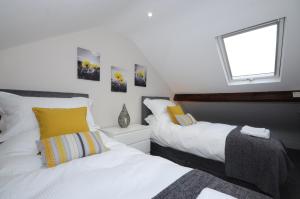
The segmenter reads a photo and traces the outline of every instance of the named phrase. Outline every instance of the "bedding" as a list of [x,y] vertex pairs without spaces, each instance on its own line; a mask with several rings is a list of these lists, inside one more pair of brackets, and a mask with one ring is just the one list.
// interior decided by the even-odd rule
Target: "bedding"
[[37,119],[39,125],[40,133],[40,138],[43,139],[55,136],[77,132],[83,132],[90,131],[86,120],[87,109],[86,107],[74,108],[67,108],[69,109],[63,108],[38,108],[34,107],[32,109]]
[[0,144],[0,157],[18,156],[23,155],[35,155],[38,153],[38,149],[36,143],[39,139],[39,130],[40,129],[36,128],[35,129],[23,132],[17,135],[12,137],[6,141]]
[[11,176],[21,175],[24,173],[28,173],[30,172],[38,169],[42,169],[44,166],[42,162],[42,157],[39,155],[34,154],[36,155],[23,155],[0,157],[0,177]]
[[176,115],[183,115],[185,114],[180,105],[175,105],[177,106],[167,106],[167,111],[172,122],[176,124],[179,124],[177,120]]
[[156,117],[163,113],[167,113],[167,107],[170,106],[175,106],[176,104],[168,100],[160,99],[152,99],[146,98],[143,102],[152,112]]
[[21,98],[15,95],[3,92],[0,92],[0,106],[2,119],[5,121],[5,131],[1,132],[0,137],[0,142],[4,141],[6,139],[3,139],[3,138],[13,134],[16,133],[20,132],[22,128],[22,125],[26,127],[26,123],[22,122],[21,124],[22,115],[22,111],[20,112],[22,106],[21,105],[22,103]]
[[201,192],[198,198],[196,199],[221,199],[219,198],[226,199],[238,199],[227,194],[222,193],[213,189],[208,188],[204,188]]
[[156,119],[154,115],[148,115],[145,119],[145,120],[147,123],[148,124],[153,124],[154,123]]
[[151,139],[159,145],[172,148],[212,160],[216,160],[225,163],[225,172],[226,176],[241,180],[255,185],[261,190],[279,199],[280,191],[280,185],[284,183],[288,177],[288,173],[292,165],[282,144],[277,140],[273,138],[268,139],[258,138],[240,133],[241,127],[205,122],[197,122],[197,124],[185,127],[176,125],[172,123],[161,122],[152,118],[151,122],[152,132]]
[[[70,198],[75,199],[87,198],[91,199],[95,198],[134,199],[152,198],[159,194],[162,190],[167,189],[170,185],[192,170],[189,168],[180,166],[162,158],[148,155],[117,142],[101,134],[104,143],[110,150],[104,153],[78,159],[50,168],[40,167],[42,160],[38,158],[15,156],[3,158],[0,157],[0,169],[3,162],[8,162],[12,170],[8,173],[0,172],[0,194],[2,199],[20,199],[61,199]],[[237,186],[224,182],[226,187],[231,187],[234,193],[242,190]],[[22,163],[26,166],[24,168],[16,166]],[[202,181],[201,186],[209,182],[209,180]],[[244,194],[250,193],[251,191],[244,189]],[[266,199],[263,195],[260,199]],[[219,182],[215,181],[217,187]],[[246,199],[246,197],[242,197],[239,199]]]
[[247,126],[243,126],[240,132],[243,134],[249,135],[251,136],[267,139],[271,138],[270,137],[270,130],[265,128],[257,128],[249,126],[245,125]]
[[227,137],[225,155],[226,156],[225,167],[226,175],[233,178],[246,181],[256,185],[260,189],[276,198],[280,198],[280,187],[287,179],[289,170],[293,165],[288,157],[284,147],[279,141],[273,138],[268,139],[258,138],[242,134],[240,126],[231,132]]
[[151,139],[158,144],[162,146],[167,146],[183,151],[187,152],[206,158],[223,162],[225,161],[225,144],[227,135],[237,126],[228,125],[224,124],[215,124],[207,122],[198,122],[195,124],[187,126],[181,126],[177,125],[172,122],[170,117],[167,112],[169,106],[175,106],[175,104],[169,100],[159,99],[152,99],[146,98],[143,103],[153,114],[154,118],[149,119],[150,124],[152,129]]
[[197,122],[193,116],[190,114],[188,113],[184,115],[175,115],[177,122],[178,120],[179,125],[183,126],[187,126],[192,125],[197,123]]
[[11,137],[19,134],[25,131],[34,129],[39,126],[32,110],[33,107],[48,108],[69,108],[88,107],[87,120],[90,130],[94,131],[100,128],[95,124],[91,111],[92,102],[90,99],[81,97],[67,98],[58,98],[36,97],[24,97],[17,95],[9,93],[4,92],[0,92],[0,109],[2,109],[2,115],[5,121],[5,129],[0,135],[0,142],[5,141]]
[[271,199],[271,198],[260,193],[255,192],[230,183],[224,181],[205,172],[198,170],[191,170],[158,194],[152,199],[214,199]]
[[162,146],[168,146],[173,148],[179,150],[187,152],[206,158],[223,162],[225,162],[225,150],[226,136],[237,126],[216,123],[204,122],[202,121],[192,125],[186,126],[182,126],[174,124],[171,122],[163,122],[156,119],[151,119],[152,123],[150,124],[152,129],[151,139],[155,142]]
[[153,99],[146,98],[143,102],[145,106],[147,106],[152,112],[157,119],[161,121],[167,122],[171,122],[171,119],[168,112],[167,111],[167,107],[170,106],[175,106],[175,103],[172,102],[168,100],[160,99]]
[[43,139],[39,142],[38,147],[41,152],[44,162],[47,167],[52,167],[65,162],[84,157],[91,155],[102,153],[109,150],[104,144],[99,133],[95,132],[78,132],[80,133],[67,134]]
[[[71,161],[53,168],[36,168],[30,171],[24,171],[21,175],[18,169],[18,175],[4,175],[0,174],[0,192],[1,198],[21,198],[25,199],[30,198],[43,198],[47,199],[72,198],[128,198],[151,198],[178,178],[192,169],[179,166],[171,162],[164,159],[143,154],[137,150],[126,146],[110,139],[102,134],[104,143],[112,150],[107,152]],[[31,165],[34,162],[41,162],[41,160],[32,160]]]

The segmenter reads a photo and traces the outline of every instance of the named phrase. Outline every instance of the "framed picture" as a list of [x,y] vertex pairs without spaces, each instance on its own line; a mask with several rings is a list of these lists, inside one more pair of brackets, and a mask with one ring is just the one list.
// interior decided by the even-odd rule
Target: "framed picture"
[[127,80],[126,82],[125,72],[122,68],[114,66],[111,66],[111,91],[114,92],[127,92]]
[[83,79],[87,80],[100,81],[100,55],[101,54],[92,52],[89,50],[78,47],[77,50],[77,71],[78,79]]
[[147,71],[146,67],[138,64],[135,64],[135,86],[137,86],[146,87],[147,75]]

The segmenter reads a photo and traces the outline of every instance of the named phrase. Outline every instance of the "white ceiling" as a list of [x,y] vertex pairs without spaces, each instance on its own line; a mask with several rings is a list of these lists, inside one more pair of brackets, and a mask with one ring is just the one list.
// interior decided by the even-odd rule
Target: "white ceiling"
[[[300,55],[300,40],[298,36],[300,31],[300,0],[182,0],[58,0],[28,0],[24,1],[16,0],[1,0],[0,5],[0,49],[2,49],[45,38],[97,26],[104,26],[121,33],[135,43],[161,76],[168,84],[174,93],[226,92],[247,91],[283,90],[300,89]],[[217,50],[215,36],[285,16],[287,16],[284,45],[282,80],[280,83],[234,86],[227,85]],[[147,11],[153,11],[153,16],[151,20],[147,18]]]
[[1,0],[0,3],[0,49],[7,48],[13,46],[62,34],[81,30],[101,25],[107,20],[111,19],[122,10],[126,10],[129,5],[135,1],[127,0]]
[[[147,12],[151,10],[156,13],[155,19],[163,18],[173,10],[178,9],[183,5],[184,1],[168,0],[160,1],[162,0],[37,0],[0,0],[0,49],[3,49],[30,42],[67,33],[74,32],[94,27],[101,26],[114,27],[123,32],[126,30],[135,30],[141,25],[146,25],[149,21],[147,17]],[[173,8],[168,8],[171,4]]]

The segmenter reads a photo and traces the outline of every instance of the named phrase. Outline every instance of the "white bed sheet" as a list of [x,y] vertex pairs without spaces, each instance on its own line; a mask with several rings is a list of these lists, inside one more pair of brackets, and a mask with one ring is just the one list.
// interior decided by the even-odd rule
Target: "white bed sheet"
[[[0,159],[0,164],[6,161],[10,161],[11,166],[15,165],[9,172],[0,172],[0,193],[1,199],[58,199],[63,199],[67,198],[78,199],[87,198],[91,199],[96,198],[110,199],[112,198],[116,199],[120,198],[125,199],[140,199],[153,197],[176,180],[192,169],[183,167],[162,158],[151,156],[112,140],[104,135],[102,135],[104,142],[111,150],[107,152],[75,160],[65,163],[53,168],[46,168],[41,165],[41,158],[26,158],[22,156],[13,156]],[[23,168],[15,166],[20,163],[20,159],[18,161],[14,158],[23,158],[28,161],[23,161]]]
[[225,162],[225,145],[227,136],[236,126],[229,125],[217,123],[204,122],[202,121],[192,125],[188,126],[182,126],[171,123],[173,122],[168,122],[153,120],[150,125],[152,129],[151,140],[162,146],[169,147],[182,151],[186,152],[206,158],[218,161]]

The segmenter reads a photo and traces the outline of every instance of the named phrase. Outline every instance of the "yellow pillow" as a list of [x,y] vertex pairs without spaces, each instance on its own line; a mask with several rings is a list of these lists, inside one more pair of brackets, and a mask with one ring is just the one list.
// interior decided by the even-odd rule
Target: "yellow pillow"
[[40,129],[40,139],[43,139],[60,135],[73,133],[80,132],[84,132],[89,131],[88,125],[86,119],[87,111],[87,107],[64,109],[66,108],[38,108],[34,107],[32,109],[38,121]]
[[168,105],[167,110],[171,119],[173,123],[178,124],[179,124],[176,118],[176,115],[183,115],[185,114],[180,105],[175,105],[177,106],[169,106]]

